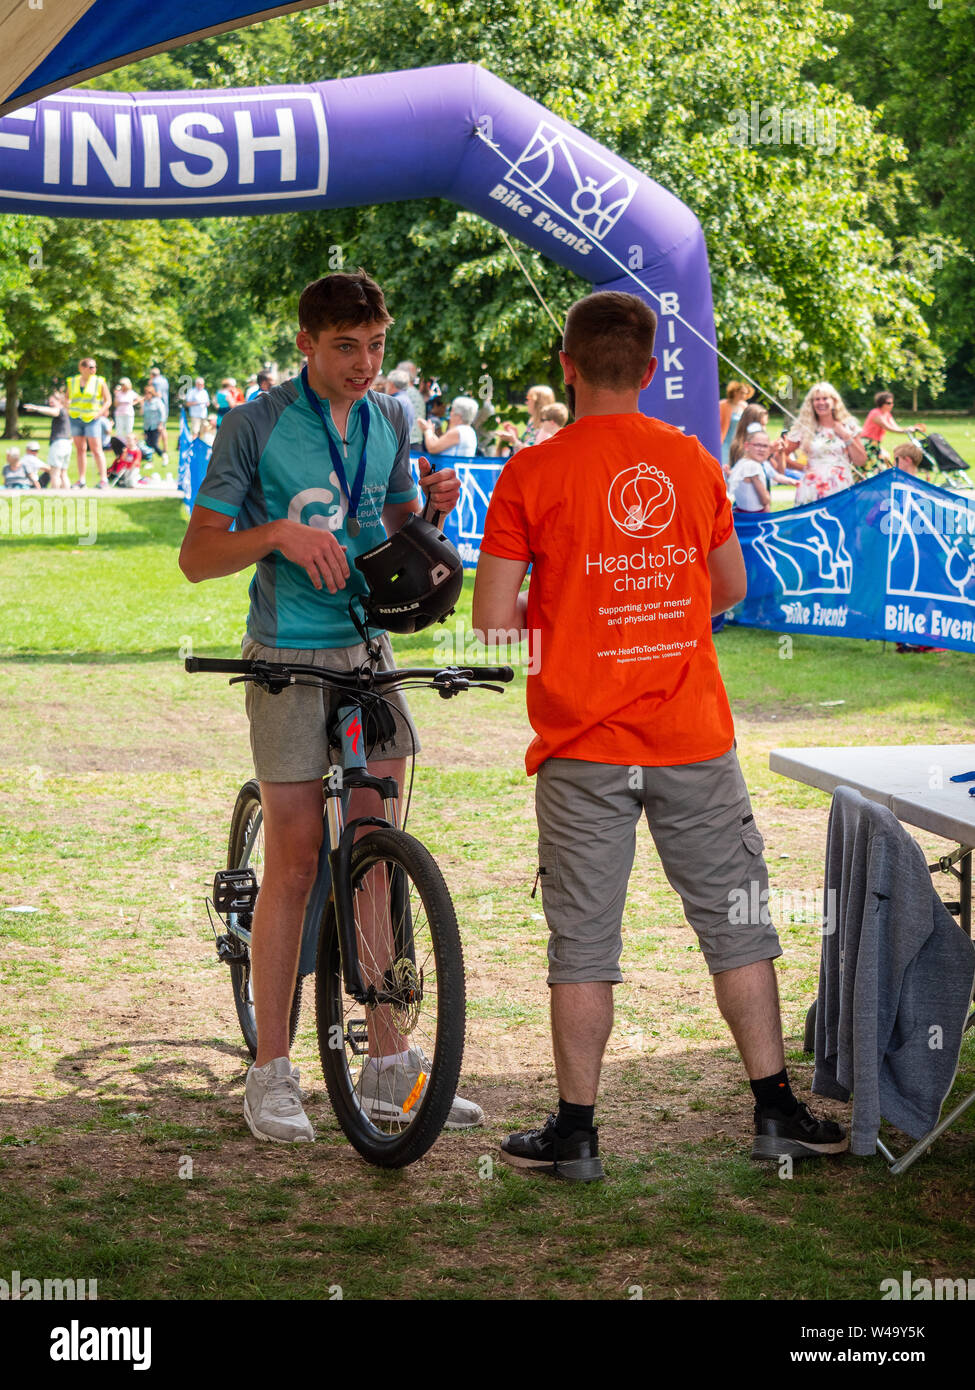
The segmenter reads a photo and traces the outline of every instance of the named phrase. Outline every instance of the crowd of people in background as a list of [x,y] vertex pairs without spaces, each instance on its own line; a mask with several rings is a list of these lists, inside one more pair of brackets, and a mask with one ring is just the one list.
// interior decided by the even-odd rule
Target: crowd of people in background
[[[768,430],[769,410],[751,400],[754,390],[747,382],[730,381],[720,405],[721,462],[734,510],[747,513],[771,511],[771,486],[795,485],[795,505],[819,500],[851,485],[869,459],[916,474],[924,456],[908,437],[889,460],[881,448],[885,433],[911,434],[894,420],[892,393],[879,392],[862,428],[829,382],[817,382],[807,393],[792,424],[773,441]],[[86,487],[89,455],[98,471],[98,487],[150,485],[145,467],[170,466],[170,383],[157,364],[150,369],[141,392],[126,375],[110,390],[93,357],[81,358],[77,372],[49,395],[46,404],[25,404],[24,410],[52,418],[45,467],[36,442],[7,450],[4,487],[68,489],[72,452],[77,470],[76,488]],[[464,394],[448,397],[435,377],[421,377],[414,361],[404,360],[373,382],[373,389],[398,399],[406,417],[413,451],[440,458],[507,457],[550,438],[569,422],[569,410],[546,384],[532,385],[526,394],[523,422],[499,420],[492,400]],[[182,390],[180,401],[190,436],[211,445],[227,412],[293,376],[297,369],[281,371],[266,364],[240,387],[234,377],[224,377],[212,393],[202,375]]]
[[[879,392],[862,428],[831,383],[818,382],[808,390],[791,425],[773,442],[767,430],[769,411],[762,406],[748,403],[754,391],[750,385],[731,380],[722,401],[720,419],[722,463],[734,509],[740,512],[771,511],[770,486],[795,484],[794,505],[815,502],[851,486],[868,463],[898,467],[916,476],[923,459],[922,451],[909,440],[910,431],[898,425],[893,416],[894,396],[888,391]],[[908,436],[889,459],[880,446],[887,431]]]

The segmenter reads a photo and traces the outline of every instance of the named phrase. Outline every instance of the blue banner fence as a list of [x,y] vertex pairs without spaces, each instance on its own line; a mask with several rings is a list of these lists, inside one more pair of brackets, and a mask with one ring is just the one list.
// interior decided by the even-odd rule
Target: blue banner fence
[[[748,572],[748,596],[734,611],[735,623],[782,632],[886,640],[975,652],[975,498],[936,487],[893,468],[819,502],[772,513],[736,514],[735,523]],[[443,528],[468,569],[477,566],[489,498],[505,463],[497,458],[442,459],[455,469],[462,485],[458,506],[444,519]],[[204,474],[209,450],[196,440],[180,450],[181,486],[191,501]]]

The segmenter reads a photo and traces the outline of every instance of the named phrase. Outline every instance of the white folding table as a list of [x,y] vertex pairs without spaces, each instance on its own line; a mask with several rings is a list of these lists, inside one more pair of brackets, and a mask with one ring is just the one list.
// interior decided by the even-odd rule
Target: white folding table
[[[852,787],[865,797],[888,808],[902,822],[956,843],[958,848],[929,865],[931,872],[944,871],[960,882],[959,900],[946,903],[968,935],[972,937],[972,864],[975,845],[975,798],[967,794],[975,782],[951,783],[950,776],[975,770],[975,744],[843,747],[784,748],[771,751],[769,765],[774,772],[830,793],[839,785]],[[878,1138],[877,1147],[895,1174],[904,1171],[946,1130],[975,1103],[975,1091],[898,1160]],[[969,1029],[975,1024],[974,1012],[966,1024]]]

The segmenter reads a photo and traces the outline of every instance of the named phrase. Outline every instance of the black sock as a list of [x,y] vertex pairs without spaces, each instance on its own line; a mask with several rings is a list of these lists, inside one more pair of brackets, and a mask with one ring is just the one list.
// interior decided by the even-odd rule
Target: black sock
[[577,1131],[583,1131],[590,1132],[593,1128],[594,1106],[584,1106],[568,1103],[560,1098],[556,1124],[556,1130],[560,1138],[567,1138]]
[[760,1108],[776,1108],[787,1117],[793,1115],[798,1107],[798,1103],[790,1087],[786,1069],[783,1068],[780,1072],[773,1076],[749,1082],[757,1104]]

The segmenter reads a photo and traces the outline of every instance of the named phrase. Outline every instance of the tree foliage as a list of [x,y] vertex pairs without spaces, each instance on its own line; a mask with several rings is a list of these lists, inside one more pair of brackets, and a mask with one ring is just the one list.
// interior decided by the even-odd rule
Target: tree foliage
[[[964,198],[971,183],[972,129],[952,131],[953,84],[971,76],[963,18],[972,14],[974,0],[947,0],[941,12],[909,0],[842,0],[854,18],[827,7],[837,0],[547,0],[361,0],[285,17],[154,57],[95,80],[91,85],[127,90],[296,83],[452,62],[478,62],[651,175],[690,206],[702,223],[709,249],[719,346],[729,358],[769,387],[797,391],[823,375],[848,386],[881,380],[941,384],[944,342],[961,351],[971,338]],[[241,375],[265,358],[290,354],[297,298],[304,283],[338,266],[363,265],[383,282],[396,323],[389,337],[391,358],[411,356],[455,390],[475,387],[483,370],[516,389],[537,378],[556,380],[557,332],[493,225],[444,201],[416,200],[393,205],[195,222],[196,254],[187,248],[171,281],[154,281],[152,319],[158,346],[182,338],[179,369]],[[558,319],[588,283],[521,246],[523,263]],[[950,70],[939,91],[933,69],[925,107],[905,70],[915,43],[934,64],[939,34]],[[815,135],[790,141],[775,138],[775,117],[789,112],[806,117]],[[126,223],[108,223],[101,248],[126,247]],[[15,254],[0,263],[16,279],[23,272]],[[936,233],[950,269],[929,253]],[[168,235],[189,237],[189,224],[170,222]],[[931,168],[917,169],[921,152],[931,154]],[[970,113],[971,83],[959,109]],[[912,134],[911,114],[925,113]],[[890,109],[871,110],[884,97]]]
[[4,318],[10,337],[6,347],[7,436],[15,433],[17,402],[22,384],[46,396],[53,379],[63,379],[76,370],[77,359],[88,352],[98,357],[100,374],[107,377],[125,374],[135,379],[145,377],[152,360],[192,361],[193,347],[184,335],[179,308],[191,265],[203,255],[205,236],[188,223],[144,221],[112,222],[76,219],[47,220],[43,240],[39,238],[40,219],[31,219],[38,242],[27,277],[4,300]]
[[[877,131],[870,113],[848,94],[803,76],[809,66],[830,56],[824,40],[845,24],[815,0],[628,0],[460,0],[450,6],[431,0],[389,6],[381,0],[294,16],[293,42],[279,81],[307,81],[457,61],[479,62],[654,177],[689,205],[702,222],[709,248],[719,343],[726,354],[764,382],[800,384],[825,375],[850,383],[900,375],[912,367],[937,383],[942,361],[923,316],[931,296],[929,267],[898,260],[897,248],[877,224],[877,214],[909,196],[908,185],[894,172],[905,157],[901,143]],[[284,317],[302,283],[328,269],[334,246],[382,280],[397,320],[391,341],[394,356],[412,355],[461,386],[476,379],[485,360],[494,374],[521,384],[551,371],[556,332],[493,226],[446,203],[419,201],[340,212],[297,214],[239,224],[236,287]],[[741,141],[741,117],[756,101],[763,116],[782,110],[806,113],[831,137],[811,144]],[[524,248],[521,255],[557,317],[588,286],[570,273]]]
[[975,366],[975,240],[972,219],[972,192],[975,187],[975,3],[971,0],[947,0],[931,5],[909,0],[841,0],[852,21],[837,43],[839,57],[828,65],[834,81],[876,112],[878,127],[898,137],[908,154],[914,193],[887,209],[882,224],[900,242],[903,261],[921,267],[934,292],[930,320],[938,325],[938,342],[954,364],[953,378],[959,386],[964,381],[968,402],[972,399]]

